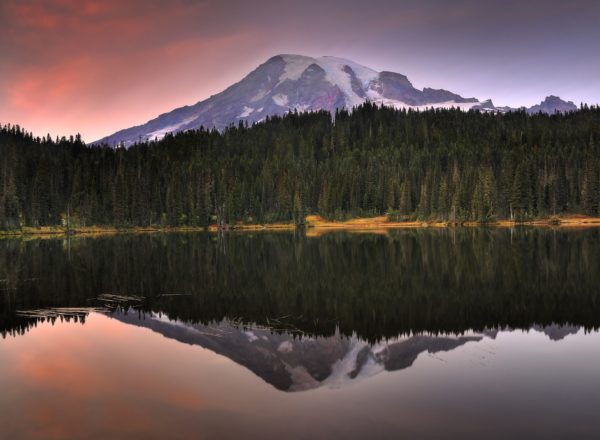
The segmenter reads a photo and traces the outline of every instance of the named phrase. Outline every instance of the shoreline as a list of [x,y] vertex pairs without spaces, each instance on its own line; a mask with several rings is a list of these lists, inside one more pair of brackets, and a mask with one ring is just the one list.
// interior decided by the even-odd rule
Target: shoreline
[[339,229],[354,230],[385,229],[420,228],[449,228],[472,227],[518,227],[522,226],[537,227],[575,228],[584,227],[600,227],[600,217],[594,217],[576,214],[571,215],[558,216],[541,219],[522,221],[508,220],[498,220],[490,222],[467,221],[457,222],[453,222],[442,220],[409,221],[401,222],[397,222],[389,221],[387,216],[381,216],[369,218],[360,218],[343,221],[328,221],[316,215],[306,217],[308,228],[325,229]]
[[[454,222],[436,220],[395,222],[389,220],[387,216],[351,219],[344,221],[328,221],[317,215],[306,216],[306,223],[304,227],[307,231],[322,232],[341,230],[368,233],[383,233],[395,229],[448,228],[473,227],[496,227],[501,228],[526,227],[579,228],[600,227],[600,217],[593,217],[581,215],[570,215],[524,221],[499,220],[491,222],[478,222],[474,221]],[[68,230],[62,227],[25,227],[19,230],[0,231],[0,238],[12,238],[25,237],[38,238],[62,236],[93,236],[130,234],[189,232],[219,232],[218,225],[210,225],[206,227],[142,227],[122,228],[97,226],[87,227],[79,227]],[[237,231],[290,231],[300,228],[292,223],[276,223],[274,224],[239,224],[227,225],[220,230],[226,232]],[[310,235],[320,235],[318,232]]]

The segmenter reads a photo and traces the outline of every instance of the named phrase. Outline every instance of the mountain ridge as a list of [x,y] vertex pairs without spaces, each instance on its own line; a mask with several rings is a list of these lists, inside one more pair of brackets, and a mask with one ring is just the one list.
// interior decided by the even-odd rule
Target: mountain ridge
[[[389,71],[380,72],[347,59],[331,56],[313,57],[291,54],[280,54],[270,58],[247,75],[221,92],[201,101],[163,113],[143,124],[121,130],[92,143],[129,146],[136,142],[159,139],[170,133],[203,127],[209,129],[215,128],[220,130],[230,125],[242,122],[250,124],[264,120],[267,116],[282,115],[290,111],[317,111],[324,110],[333,113],[338,109],[350,109],[366,102],[402,109],[424,110],[431,108],[459,108],[463,110],[497,111],[504,112],[515,109],[508,107],[496,107],[491,100],[481,101],[473,97],[465,97],[447,90],[426,87],[421,90],[415,88],[406,75]],[[544,112],[548,113],[572,111],[578,109],[573,103],[564,101],[551,94],[542,103],[524,110],[530,113]]]

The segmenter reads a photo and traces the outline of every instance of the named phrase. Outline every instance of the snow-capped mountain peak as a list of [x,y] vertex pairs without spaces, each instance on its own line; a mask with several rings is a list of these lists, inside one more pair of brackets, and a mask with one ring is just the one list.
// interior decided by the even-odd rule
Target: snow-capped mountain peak
[[[294,110],[299,112],[325,110],[333,113],[338,109],[350,109],[367,101],[400,109],[413,109],[444,108],[455,107],[467,110],[474,108],[483,111],[505,110],[494,107],[491,101],[481,102],[474,98],[467,98],[443,89],[425,88],[421,90],[415,88],[405,75],[387,71],[380,72],[352,61],[332,56],[313,57],[291,54],[275,55],[238,82],[224,91],[194,105],[182,107],[161,115],[145,124],[119,131],[96,142],[112,145],[122,144],[128,146],[138,141],[160,139],[168,133],[196,129],[201,127],[221,129],[244,120],[250,124],[263,120],[268,116],[281,115]],[[555,100],[542,107],[542,111],[549,109]]]

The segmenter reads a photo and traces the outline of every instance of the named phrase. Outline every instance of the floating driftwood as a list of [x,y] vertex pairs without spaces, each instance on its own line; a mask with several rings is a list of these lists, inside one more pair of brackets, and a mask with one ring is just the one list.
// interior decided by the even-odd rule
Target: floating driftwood
[[108,304],[120,305],[130,303],[132,302],[139,303],[143,301],[145,297],[132,295],[112,294],[106,293],[104,294],[100,294],[97,298],[93,298],[90,300],[96,300]]
[[17,316],[28,318],[44,318],[48,319],[64,317],[65,318],[85,318],[89,313],[94,312],[105,313],[110,312],[110,309],[103,307],[58,307],[56,308],[51,308],[27,310],[20,310],[15,312]]
[[264,330],[277,333],[286,332],[292,333],[300,335],[304,335],[306,333],[290,322],[281,322],[285,319],[291,317],[291,314],[276,318],[265,316],[266,324],[251,323],[251,324],[238,317],[231,318],[229,321],[235,327],[246,329],[251,329]]
[[173,294],[166,293],[164,294],[160,294],[156,297],[170,297],[185,296],[189,296],[193,295],[189,293]]
[[91,298],[92,301],[97,301],[103,305],[88,307],[53,307],[41,309],[23,310],[16,311],[17,316],[28,318],[45,319],[67,318],[82,319],[92,312],[103,313],[110,313],[120,307],[130,305],[133,303],[139,304],[144,298],[140,296],[135,296],[115,294],[102,294],[95,298]]

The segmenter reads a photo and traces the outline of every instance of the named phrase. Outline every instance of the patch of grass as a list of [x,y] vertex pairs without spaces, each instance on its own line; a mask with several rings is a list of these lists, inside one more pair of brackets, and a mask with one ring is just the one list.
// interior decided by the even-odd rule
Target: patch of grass
[[[318,215],[307,215],[305,225],[308,229],[307,233],[310,237],[319,235],[314,230],[321,229],[361,231],[369,231],[373,233],[383,233],[388,229],[411,228],[441,228],[458,226],[469,227],[491,226],[496,227],[530,226],[579,228],[590,227],[600,227],[600,217],[595,217],[578,214],[571,214],[538,219],[519,221],[504,219],[486,223],[475,221],[466,221],[454,223],[442,220],[434,220],[420,221],[416,220],[404,221],[393,221],[386,215],[363,218],[355,218],[341,221],[327,220]],[[64,228],[58,226],[32,227],[24,227],[19,230],[0,231],[0,238],[7,238],[38,239],[59,237],[68,235],[91,236],[99,236],[119,234],[163,233],[174,232],[193,232],[206,231],[215,232],[219,231],[218,225],[214,224],[207,227],[184,226],[176,227],[160,227],[156,226],[123,228],[108,226],[100,226],[78,227],[68,231]],[[293,223],[252,224],[239,223],[224,226],[223,231],[285,231],[294,230],[298,227]]]

